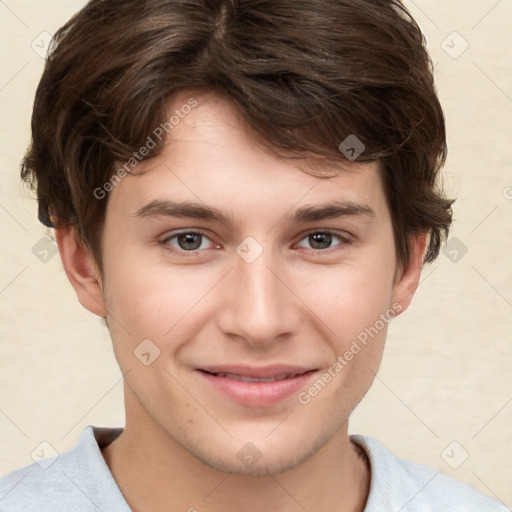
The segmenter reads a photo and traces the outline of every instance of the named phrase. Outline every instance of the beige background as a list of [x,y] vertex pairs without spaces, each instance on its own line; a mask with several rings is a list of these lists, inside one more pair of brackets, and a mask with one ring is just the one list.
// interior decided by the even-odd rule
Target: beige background
[[[395,454],[428,465],[469,484],[512,505],[512,337],[510,333],[512,306],[512,187],[511,152],[512,116],[512,3],[504,0],[420,0],[405,2],[425,32],[434,62],[439,93],[447,117],[449,156],[443,177],[449,193],[458,196],[449,255],[443,254],[426,270],[411,310],[392,323],[382,367],[373,387],[352,418],[351,432],[369,434],[383,441]],[[1,175],[0,204],[1,244],[0,292],[1,310],[0,378],[0,475],[32,461],[31,454],[44,440],[60,452],[72,447],[85,425],[121,425],[124,420],[121,378],[102,321],[81,308],[62,270],[58,255],[48,252],[44,263],[32,252],[46,232],[36,219],[35,203],[19,182],[19,162],[29,139],[29,120],[34,92],[44,64],[38,53],[44,49],[44,32],[52,33],[85,2],[74,0],[6,0],[0,2],[1,45],[0,106]],[[470,456],[456,469],[451,468],[462,461],[466,451]],[[44,244],[33,251],[44,256]],[[468,49],[460,57],[466,40]]]

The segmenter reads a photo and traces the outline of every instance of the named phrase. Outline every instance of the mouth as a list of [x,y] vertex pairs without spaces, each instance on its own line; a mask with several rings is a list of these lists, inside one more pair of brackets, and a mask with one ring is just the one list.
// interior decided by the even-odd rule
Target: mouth
[[259,368],[244,366],[231,366],[198,368],[197,372],[209,389],[229,400],[241,405],[251,407],[263,407],[273,405],[299,392],[319,369],[285,365],[273,365]]
[[253,377],[246,375],[240,375],[238,374],[221,372],[217,373],[206,372],[213,376],[237,380],[244,382],[273,382],[293,378],[299,375],[302,375],[307,372],[302,373],[288,374],[282,374],[269,377]]

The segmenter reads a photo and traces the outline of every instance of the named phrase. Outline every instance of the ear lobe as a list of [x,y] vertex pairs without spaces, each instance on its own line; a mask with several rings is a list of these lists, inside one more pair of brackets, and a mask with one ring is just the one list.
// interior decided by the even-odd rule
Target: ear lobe
[[55,229],[53,231],[65,272],[77,295],[80,302],[86,309],[99,316],[106,317],[107,313],[103,297],[102,286],[99,270],[90,251],[77,241],[74,226]]
[[410,257],[408,266],[402,271],[401,275],[397,276],[393,289],[393,302],[398,302],[402,307],[400,313],[406,310],[410,303],[419,284],[427,240],[429,234],[421,234],[410,238]]

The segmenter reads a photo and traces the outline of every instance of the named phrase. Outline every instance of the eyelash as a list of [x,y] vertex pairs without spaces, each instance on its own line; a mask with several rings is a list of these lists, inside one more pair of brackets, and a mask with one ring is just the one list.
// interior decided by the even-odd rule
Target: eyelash
[[[299,241],[300,242],[312,235],[317,234],[323,234],[330,235],[339,239],[340,243],[332,247],[324,249],[309,249],[310,252],[314,254],[328,253],[336,247],[350,244],[352,241],[349,237],[343,235],[338,232],[328,229],[321,230],[315,230],[305,234]],[[193,255],[206,250],[204,249],[199,249],[187,251],[187,250],[173,248],[169,248],[169,242],[181,235],[193,234],[202,236],[211,241],[206,232],[199,229],[179,232],[165,238],[161,243],[169,251],[179,254],[186,254]]]

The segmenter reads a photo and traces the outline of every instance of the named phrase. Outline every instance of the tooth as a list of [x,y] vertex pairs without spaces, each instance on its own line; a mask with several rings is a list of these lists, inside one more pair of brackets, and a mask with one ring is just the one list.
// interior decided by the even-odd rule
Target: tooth
[[246,376],[238,376],[240,381],[247,382],[271,382],[275,379],[273,378],[258,378]]
[[273,382],[278,380],[282,380],[295,377],[298,374],[281,374],[276,376],[264,378],[260,378],[241,375],[226,373],[216,373],[215,376],[219,377],[228,378],[233,380],[237,380],[245,382]]

